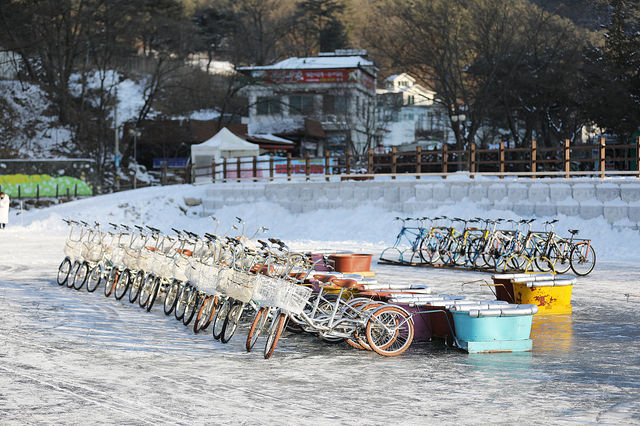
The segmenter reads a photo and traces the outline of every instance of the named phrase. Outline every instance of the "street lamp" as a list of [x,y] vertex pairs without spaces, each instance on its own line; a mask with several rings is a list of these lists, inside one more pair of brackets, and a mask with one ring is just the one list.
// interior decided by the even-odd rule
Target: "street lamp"
[[137,138],[141,136],[141,132],[136,128],[130,128],[128,132],[130,136],[133,136],[134,140],[133,161],[134,159],[134,172],[133,189],[136,189],[137,185],[137,172],[138,168],[137,163]]

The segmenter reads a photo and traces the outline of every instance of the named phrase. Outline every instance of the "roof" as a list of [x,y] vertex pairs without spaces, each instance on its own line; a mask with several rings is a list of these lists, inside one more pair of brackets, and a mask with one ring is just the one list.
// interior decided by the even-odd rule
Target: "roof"
[[266,141],[281,144],[293,144],[294,142],[290,140],[283,138],[279,137],[269,133],[264,133],[266,134],[248,134],[247,137],[251,139],[254,139],[258,141]]
[[302,57],[304,58],[293,57],[286,59],[271,65],[250,67],[238,67],[237,70],[271,70],[316,69],[338,69],[347,68],[370,67],[376,67],[373,62],[359,55],[353,56],[332,56],[310,57]]
[[385,79],[385,81],[392,81],[397,79],[401,77],[405,78],[409,80],[413,83],[417,80],[408,74],[403,72],[404,73],[390,75],[390,76]]
[[222,151],[231,151],[244,149],[248,150],[257,149],[257,145],[250,143],[243,139],[235,135],[229,130],[227,128],[223,128],[215,135],[206,141],[196,145],[192,145],[192,149],[198,147],[214,147],[219,149]]

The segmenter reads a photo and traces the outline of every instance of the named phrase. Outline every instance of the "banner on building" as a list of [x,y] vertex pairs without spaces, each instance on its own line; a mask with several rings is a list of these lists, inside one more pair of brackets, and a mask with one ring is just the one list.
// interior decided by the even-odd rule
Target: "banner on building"
[[[273,163],[273,177],[279,177],[288,176],[287,169],[287,157],[282,157],[274,156],[271,163],[268,156],[262,156],[258,158],[255,177],[262,178],[270,177],[270,168]],[[226,172],[226,179],[232,179],[237,178],[239,174],[241,178],[249,178],[254,177],[253,163],[247,159],[241,159],[240,169],[238,171],[237,161],[229,161]],[[318,175],[333,174],[335,166],[338,166],[338,158],[329,158],[328,167],[325,167],[325,158],[309,159],[309,175]],[[306,175],[306,163],[305,159],[292,159],[290,164],[291,176],[302,176]],[[216,174],[217,179],[223,178],[223,172],[217,167]]]

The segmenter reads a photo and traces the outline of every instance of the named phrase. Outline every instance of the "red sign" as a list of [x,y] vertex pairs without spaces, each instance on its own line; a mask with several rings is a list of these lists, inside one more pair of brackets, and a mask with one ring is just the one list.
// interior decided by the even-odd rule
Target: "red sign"
[[270,70],[265,73],[265,82],[282,84],[285,83],[349,83],[351,82],[356,83],[360,82],[369,87],[368,83],[373,84],[373,78],[363,73],[358,69],[337,69],[333,70]]

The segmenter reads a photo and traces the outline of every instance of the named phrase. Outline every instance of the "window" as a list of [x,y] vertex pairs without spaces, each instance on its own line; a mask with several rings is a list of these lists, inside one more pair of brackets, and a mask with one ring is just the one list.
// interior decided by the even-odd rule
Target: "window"
[[281,105],[279,97],[257,97],[257,115],[275,115],[281,113]]
[[325,95],[323,100],[324,104],[324,114],[346,115],[347,111],[347,101],[345,96]]
[[408,98],[408,103],[409,105],[413,105],[415,102],[415,96],[413,95],[409,95]]
[[313,95],[289,95],[289,113],[292,115],[312,115],[314,111],[314,100]]

